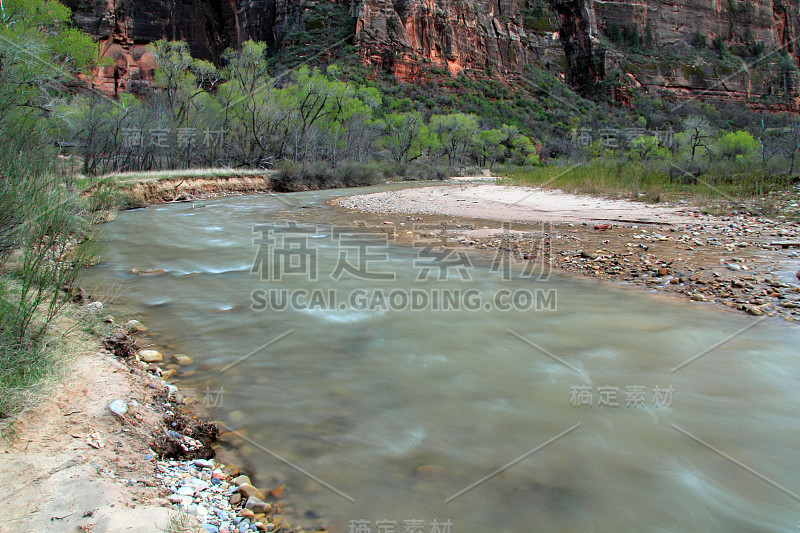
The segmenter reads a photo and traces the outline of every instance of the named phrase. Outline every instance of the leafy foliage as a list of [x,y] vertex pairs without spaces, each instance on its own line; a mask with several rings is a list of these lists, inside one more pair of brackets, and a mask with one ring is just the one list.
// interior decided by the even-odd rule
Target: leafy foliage
[[86,71],[93,61],[95,48],[90,38],[69,27],[70,10],[56,2],[40,0],[4,0],[0,14],[0,194],[0,418],[6,418],[25,406],[34,389],[53,372],[56,362],[48,345],[48,326],[69,298],[67,291],[94,256],[86,213],[81,201],[57,173],[53,137],[64,111],[60,101],[65,87],[76,83],[76,75]]

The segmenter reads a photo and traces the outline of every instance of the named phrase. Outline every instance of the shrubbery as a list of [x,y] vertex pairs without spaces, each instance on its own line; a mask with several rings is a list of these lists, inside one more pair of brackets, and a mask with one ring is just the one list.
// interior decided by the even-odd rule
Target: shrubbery
[[54,373],[58,365],[49,326],[70,297],[68,290],[94,255],[86,209],[68,183],[56,176],[55,159],[52,113],[58,105],[57,96],[61,84],[70,79],[92,60],[94,46],[90,38],[68,27],[70,11],[58,3],[41,0],[13,0],[4,2],[0,32],[0,182],[0,419],[7,418],[25,406],[43,380]]
[[351,187],[361,187],[378,184],[388,180],[442,180],[450,177],[451,173],[447,167],[441,166],[417,164],[395,164],[384,162],[356,163],[345,163],[336,168],[318,163],[312,163],[304,165],[295,164],[290,162],[284,162],[279,165],[278,171],[273,178],[273,187],[280,192],[293,192],[328,188]]

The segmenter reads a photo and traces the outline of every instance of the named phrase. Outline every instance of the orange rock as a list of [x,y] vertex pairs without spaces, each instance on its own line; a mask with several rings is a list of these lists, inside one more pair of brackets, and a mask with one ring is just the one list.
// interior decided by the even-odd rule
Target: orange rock
[[269,495],[276,499],[280,499],[283,497],[283,493],[285,486],[286,485],[281,484],[276,488],[270,491],[269,490]]

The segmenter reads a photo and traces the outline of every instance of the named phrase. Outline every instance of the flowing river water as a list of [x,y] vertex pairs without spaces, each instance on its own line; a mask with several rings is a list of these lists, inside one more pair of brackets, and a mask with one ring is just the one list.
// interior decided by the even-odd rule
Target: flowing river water
[[[366,218],[327,205],[341,190],[278,195],[206,200],[204,209],[180,203],[127,212],[105,227],[106,251],[87,281],[96,296],[119,300],[150,327],[153,343],[167,355],[184,352],[195,360],[175,382],[196,395],[229,431],[240,466],[254,469],[256,484],[266,488],[285,481],[289,500],[307,522],[325,524],[333,531],[451,531],[797,531],[800,518],[800,329],[651,294],[552,274],[548,278],[476,253],[447,257],[419,248],[358,234],[356,221]],[[133,275],[131,269],[165,270],[159,275]],[[450,306],[433,305],[433,295],[450,300]],[[252,274],[254,262],[265,269]]]

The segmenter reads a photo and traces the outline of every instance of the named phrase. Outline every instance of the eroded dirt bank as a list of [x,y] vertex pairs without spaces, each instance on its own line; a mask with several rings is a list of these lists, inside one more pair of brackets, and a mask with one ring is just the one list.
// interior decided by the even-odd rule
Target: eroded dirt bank
[[[495,250],[520,262],[535,262],[539,271],[542,265],[584,276],[614,281],[684,296],[698,302],[711,302],[758,316],[778,316],[791,321],[800,320],[800,247],[800,223],[785,217],[768,217],[743,214],[708,215],[700,207],[651,205],[635,202],[603,199],[532,188],[463,183],[450,186],[412,189],[340,198],[333,203],[348,209],[381,214],[384,226],[394,225],[399,240],[438,241],[441,246],[468,246],[473,248]],[[786,200],[797,203],[796,193]]]
[[106,182],[93,185],[84,192],[84,196],[90,196],[100,187],[107,188],[111,186],[126,197],[130,206],[139,206],[159,204],[174,202],[190,202],[218,196],[234,196],[269,192],[273,192],[273,185],[272,172],[263,174],[204,177],[190,177],[155,179],[143,179],[128,183],[123,182],[112,185]]
[[136,183],[130,189],[131,198],[150,204],[156,204],[175,201],[198,199],[221,195],[238,195],[272,191],[272,178],[268,175],[256,175],[254,176],[242,176],[199,178],[178,178]]
[[226,443],[217,426],[204,420],[196,398],[184,397],[169,380],[189,359],[186,355],[162,353],[148,346],[145,326],[134,320],[118,326],[99,302],[91,300],[76,313],[101,321],[103,332],[95,342],[84,338],[74,341],[76,356],[64,381],[56,387],[51,396],[18,417],[12,426],[4,426],[0,443],[0,533],[59,531],[161,533],[168,531],[214,532],[303,531],[290,525],[297,517],[290,508],[284,508],[282,487],[259,487],[253,472],[240,472],[236,466],[214,462],[217,447]]

